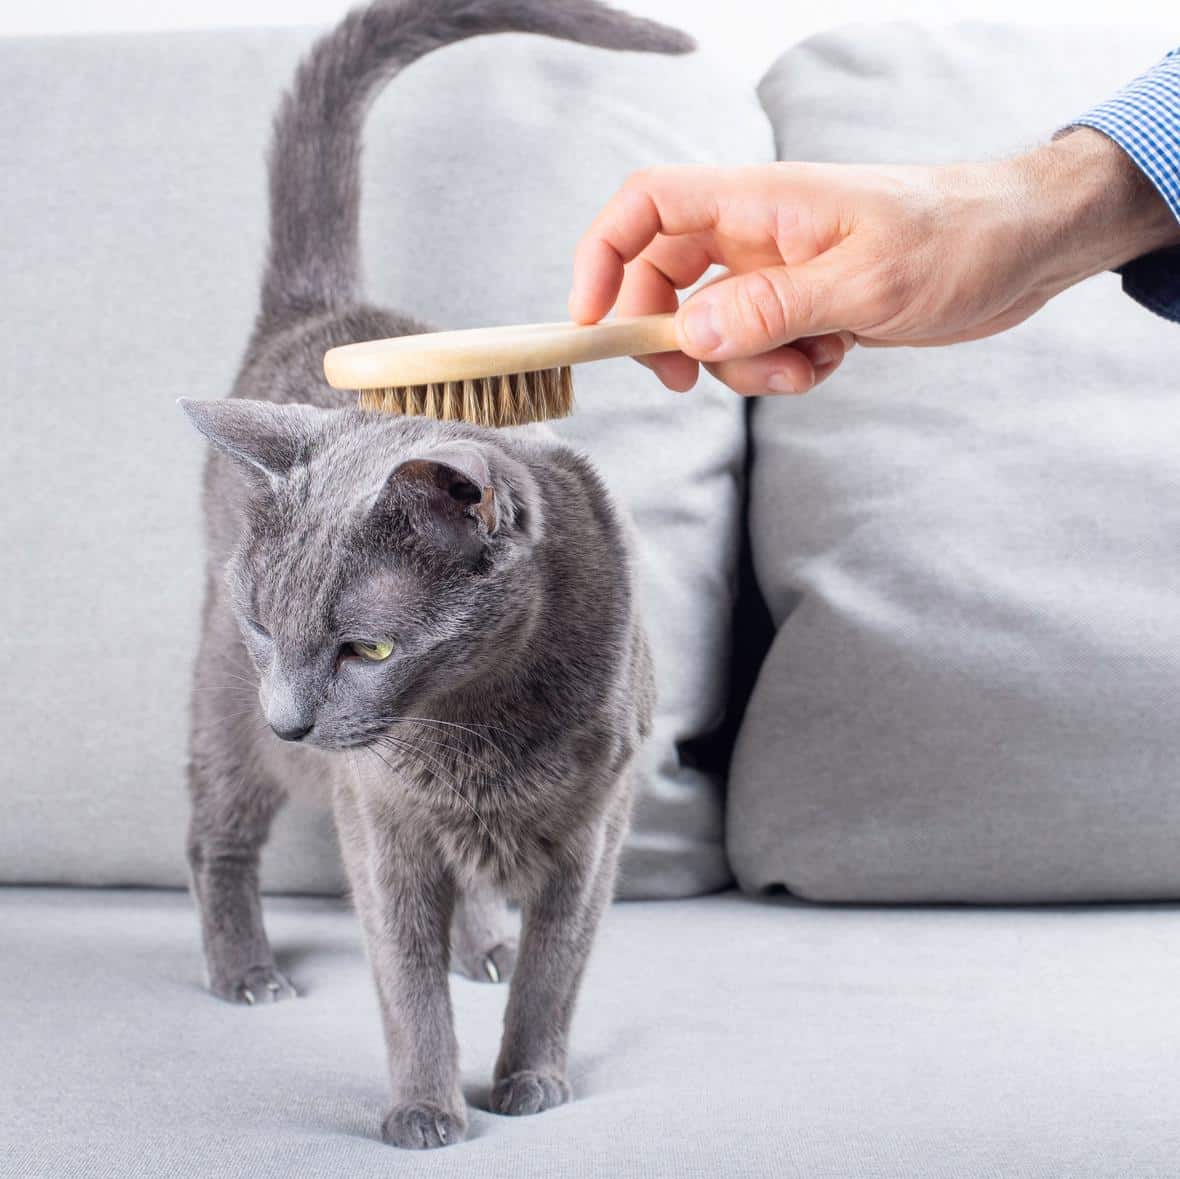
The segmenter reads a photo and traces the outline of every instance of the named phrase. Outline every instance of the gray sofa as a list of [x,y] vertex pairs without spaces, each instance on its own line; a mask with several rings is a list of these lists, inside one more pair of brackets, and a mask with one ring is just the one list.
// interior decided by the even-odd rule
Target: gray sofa
[[[195,918],[183,887],[185,698],[200,599],[198,481],[202,455],[173,402],[226,390],[251,318],[263,228],[262,152],[273,104],[311,31],[0,41],[6,181],[0,195],[6,302],[3,482],[5,728],[0,754],[0,1171],[3,1176],[428,1175],[1173,1177],[1180,1154],[1175,963],[1180,956],[1176,695],[1180,679],[1180,625],[1173,556],[1179,513],[1177,330],[1127,302],[1113,276],[1091,280],[1006,337],[936,353],[859,354],[815,397],[746,406],[710,382],[676,399],[622,361],[579,373],[579,414],[561,427],[590,452],[637,519],[662,699],[617,903],[606,919],[574,1023],[573,1104],[530,1120],[484,1113],[505,990],[452,981],[471,1115],[470,1141],[426,1156],[392,1152],[378,1137],[388,1095],[375,1000],[326,815],[293,800],[264,862],[270,937],[301,998],[256,1009],[220,1004],[204,992]],[[844,29],[788,51],[753,95],[703,55],[674,62],[625,57],[519,37],[469,42],[419,62],[383,96],[370,124],[363,233],[371,293],[444,326],[558,317],[576,234],[626,172],[653,162],[737,163],[785,158],[880,161],[971,159],[1034,144],[1169,48],[1167,30],[1023,30],[979,25],[935,32],[910,26]]]

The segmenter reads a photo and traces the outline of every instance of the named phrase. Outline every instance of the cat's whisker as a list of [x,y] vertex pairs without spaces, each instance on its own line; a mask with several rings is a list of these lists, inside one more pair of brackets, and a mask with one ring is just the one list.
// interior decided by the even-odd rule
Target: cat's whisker
[[[415,740],[424,741],[437,748],[445,750],[469,759],[474,762],[478,763],[480,759],[480,753],[462,746],[424,736],[416,733]],[[493,746],[493,751],[502,757],[503,754]]]
[[[496,846],[496,837],[492,832],[492,828],[486,824],[483,817],[472,803],[453,781],[449,779],[436,767],[434,772],[438,779],[476,818],[477,823],[483,828],[492,844]],[[389,773],[396,775],[398,771],[370,745],[364,747],[388,768]],[[410,745],[402,745],[393,738],[385,738],[394,742],[394,747],[425,758],[426,754]]]
[[457,727],[465,728],[469,730],[483,728],[490,729],[511,736],[517,735],[512,730],[496,725],[485,722],[465,721],[467,722],[457,722],[445,721],[438,718],[425,718],[415,717],[410,719],[420,719],[433,721],[434,723],[455,725]]
[[473,735],[480,736],[475,730],[481,728],[489,728],[513,736],[512,730],[481,722],[457,722],[444,720],[440,718],[411,715],[397,715],[388,719],[406,722],[426,722],[463,729]]
[[225,684],[197,685],[203,690],[207,690],[219,688],[246,691],[257,692],[258,688],[258,680],[252,681],[236,678],[230,683]]
[[[254,708],[248,708],[237,712],[221,715],[206,717],[203,716],[199,719],[215,724],[227,724],[231,722],[248,716],[257,714],[258,710]],[[268,727],[264,721],[262,727]]]
[[389,747],[403,750],[425,761],[433,768],[435,773],[443,775],[455,791],[464,801],[468,801],[458,785],[449,768],[437,757],[432,756],[415,743],[386,734],[378,739],[378,743],[387,743]]
[[[231,660],[223,656],[220,660],[221,663],[227,665],[231,668],[238,668],[247,673],[254,672],[252,665],[246,662],[242,662],[235,660]],[[249,675],[239,675],[235,672],[231,670],[226,670],[222,668],[223,673],[233,678],[242,680],[245,682],[251,682]]]
[[[438,719],[415,716],[396,716],[388,719],[394,723],[415,723],[442,726],[457,729],[483,741],[487,744],[507,762],[508,757],[496,742],[485,734],[477,732],[470,726],[465,724]],[[498,729],[512,737],[513,735],[508,729]],[[497,729],[499,726],[487,726]]]
[[[471,812],[486,833],[492,844],[496,845],[496,838],[490,828],[471,801],[465,796],[454,781],[441,768],[438,762],[410,743],[400,741],[400,739],[386,735],[378,740],[391,741],[396,747],[422,758],[434,765],[436,775],[443,775],[440,779]],[[393,766],[382,757],[381,759],[396,776]],[[375,752],[374,746],[367,746]]]

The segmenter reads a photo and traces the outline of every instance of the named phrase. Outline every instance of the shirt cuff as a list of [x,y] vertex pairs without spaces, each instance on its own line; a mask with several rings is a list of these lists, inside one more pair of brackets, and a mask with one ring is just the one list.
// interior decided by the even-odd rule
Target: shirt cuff
[[[1073,121],[1071,126],[1085,126],[1098,130],[1119,145],[1151,182],[1174,215],[1180,222],[1180,50],[1176,50],[1105,102]],[[1147,255],[1119,268],[1125,292],[1150,310],[1180,323],[1180,251],[1174,248]]]
[[1073,125],[1087,126],[1100,131],[1120,145],[1152,183],[1168,205],[1175,217],[1180,221],[1180,50],[1176,50],[1108,100],[1073,121]]

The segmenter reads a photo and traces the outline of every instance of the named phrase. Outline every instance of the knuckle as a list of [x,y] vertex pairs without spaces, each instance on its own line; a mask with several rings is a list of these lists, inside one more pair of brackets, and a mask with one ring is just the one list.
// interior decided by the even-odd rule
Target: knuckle
[[656,195],[647,170],[631,174],[614,196],[608,208],[606,219],[612,230],[616,232],[621,228],[654,219],[658,222],[659,216]]
[[741,321],[760,336],[775,343],[782,342],[789,338],[789,327],[792,322],[798,322],[802,295],[785,270],[774,278],[765,272],[752,273],[740,287],[738,310]]
[[627,177],[621,187],[620,192],[628,196],[645,193],[651,188],[654,178],[655,169],[650,167],[632,171]]
[[785,186],[793,188],[802,182],[810,179],[815,166],[805,162],[793,161],[779,161],[766,167],[767,180],[776,189],[780,189]]
[[629,206],[659,207],[660,203],[684,185],[684,169],[673,165],[654,165],[633,171],[626,178],[618,191],[617,198]]
[[740,362],[720,362],[703,366],[713,377],[739,396],[748,397],[756,396],[767,392],[767,377],[758,366]]

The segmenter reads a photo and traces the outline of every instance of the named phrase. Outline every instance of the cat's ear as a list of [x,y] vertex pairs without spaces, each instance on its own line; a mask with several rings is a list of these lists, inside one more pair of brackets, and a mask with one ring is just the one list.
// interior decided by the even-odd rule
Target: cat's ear
[[486,460],[475,446],[453,443],[432,448],[422,456],[403,461],[393,469],[383,484],[368,500],[366,508],[376,514],[413,505],[425,510],[425,518],[448,539],[469,548],[469,542],[480,543],[495,534],[499,527],[499,505]]
[[179,399],[178,403],[195,427],[213,444],[246,467],[247,471],[272,484],[285,478],[292,468],[302,461],[324,411],[305,405],[282,405],[236,398],[216,400]]

